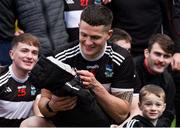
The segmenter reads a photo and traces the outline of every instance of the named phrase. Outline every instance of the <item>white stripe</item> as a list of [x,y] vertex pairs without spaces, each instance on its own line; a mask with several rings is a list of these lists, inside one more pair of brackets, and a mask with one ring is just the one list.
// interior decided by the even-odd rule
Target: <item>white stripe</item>
[[0,100],[0,117],[3,117],[7,119],[16,119],[27,118],[29,115],[30,117],[30,115],[32,111],[33,101],[25,102],[26,101],[16,102],[10,101]]
[[107,46],[107,47],[106,51],[111,53],[113,55],[118,56],[119,59],[124,60],[126,59],[120,54],[114,51],[111,46]]
[[77,45],[73,47],[63,51],[55,55],[55,59],[56,57],[58,59],[62,57],[60,56],[63,56],[65,54],[71,52],[69,53],[73,52],[72,53],[76,51],[76,53],[79,49],[79,47],[78,49],[79,45]]
[[133,128],[133,125],[139,120],[133,119],[131,120],[127,123],[126,128],[131,128],[132,127]]
[[116,64],[120,66],[124,59],[125,61],[125,58],[121,55],[118,53],[113,51],[111,47],[112,46],[107,46],[107,50],[106,48],[105,54],[107,54],[111,59],[112,57],[112,61],[116,63]]
[[79,91],[79,88],[74,87],[68,82],[67,82],[64,84],[75,90]]
[[78,28],[79,26],[78,25],[80,22],[80,16],[82,12],[82,10],[77,10],[79,11],[65,11],[64,14],[66,26],[68,28]]
[[122,59],[124,60],[125,58],[120,54],[116,52],[112,49],[112,46],[107,46],[107,51],[111,51],[121,58]]
[[80,53],[79,49],[76,49],[73,51],[64,52],[64,54],[56,58],[59,60],[63,59],[67,57],[70,58],[67,56],[74,56],[78,54],[79,53]]
[[7,73],[0,77],[0,86],[1,86],[8,82],[8,81],[11,76],[10,72],[8,71]]
[[72,55],[66,56],[60,60],[59,58],[59,61],[63,61],[69,58],[71,58],[75,56],[81,52],[78,52]]
[[112,54],[111,56],[109,52],[105,52],[105,54],[107,54],[112,60],[114,62],[119,66],[122,64],[117,61],[118,60],[113,59],[113,58]]
[[129,91],[133,92],[135,90],[132,88],[125,88],[127,89],[121,88],[111,88],[111,92],[129,92]]

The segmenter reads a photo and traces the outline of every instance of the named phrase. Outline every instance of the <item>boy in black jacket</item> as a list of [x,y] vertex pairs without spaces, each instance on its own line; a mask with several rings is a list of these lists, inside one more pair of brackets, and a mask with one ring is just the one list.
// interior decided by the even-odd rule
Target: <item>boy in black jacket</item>
[[128,121],[124,126],[125,128],[142,127],[156,127],[158,120],[158,119],[162,114],[165,109],[166,105],[165,100],[165,93],[163,89],[159,86],[153,85],[154,84],[149,84],[145,86],[140,90],[139,97],[139,101],[138,106],[139,104],[139,108],[142,112],[142,115],[138,115],[133,117],[132,120]]

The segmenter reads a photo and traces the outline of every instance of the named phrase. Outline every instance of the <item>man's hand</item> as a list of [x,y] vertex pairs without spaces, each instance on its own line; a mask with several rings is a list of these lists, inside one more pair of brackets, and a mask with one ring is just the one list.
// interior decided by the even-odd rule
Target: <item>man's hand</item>
[[173,55],[173,59],[171,63],[172,69],[173,70],[180,71],[180,53],[176,53]]
[[80,75],[80,77],[83,82],[83,86],[84,84],[85,88],[92,88],[92,89],[98,86],[102,86],[96,79],[93,73],[90,72],[86,70],[80,70],[76,72]]
[[52,95],[52,97],[49,103],[50,108],[55,112],[61,111],[65,111],[73,109],[76,105],[77,99],[77,97],[72,97],[68,96],[64,97],[58,97],[54,95]]

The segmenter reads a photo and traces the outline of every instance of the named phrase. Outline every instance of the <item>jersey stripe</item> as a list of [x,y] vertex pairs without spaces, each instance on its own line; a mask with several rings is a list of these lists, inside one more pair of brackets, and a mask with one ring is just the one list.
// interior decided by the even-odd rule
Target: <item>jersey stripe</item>
[[[74,56],[75,56],[80,53],[79,45],[77,45],[73,47],[65,50],[55,55],[55,58],[59,60],[63,60],[61,59],[65,60],[66,58],[70,58]],[[71,57],[68,57],[69,56]]]
[[0,100],[0,117],[2,117],[8,119],[16,119],[27,118],[29,116],[32,109],[32,106],[34,101],[24,102],[26,101],[16,102],[10,101]]
[[114,52],[111,46],[107,46],[105,53],[106,54],[111,58],[112,58],[112,61],[116,63],[116,64],[120,66],[121,64],[125,59],[123,56],[116,52]]
[[134,124],[139,120],[133,119],[128,122],[127,123],[126,128],[133,128]]
[[[75,56],[80,53],[79,45],[77,45],[73,47],[65,50],[59,53],[55,56],[55,58],[61,61],[63,61],[69,58],[71,58]],[[116,52],[114,52],[111,46],[107,46],[105,52],[105,54],[109,56],[111,59],[112,57],[112,61],[116,63],[116,64],[120,66],[123,62],[125,59],[123,56]]]
[[8,71],[8,72],[1,76],[0,77],[0,86],[1,86],[8,82],[8,81],[11,76],[10,71]]

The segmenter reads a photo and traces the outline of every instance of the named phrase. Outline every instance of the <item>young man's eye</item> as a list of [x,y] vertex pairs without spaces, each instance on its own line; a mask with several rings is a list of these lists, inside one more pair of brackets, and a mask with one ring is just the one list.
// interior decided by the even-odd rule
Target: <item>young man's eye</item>
[[167,59],[171,57],[170,55],[164,55],[165,56],[163,57]]
[[88,36],[84,33],[79,33],[82,35],[80,36],[86,37]]
[[33,51],[32,54],[37,55],[38,55],[38,51]]
[[97,40],[101,38],[98,36],[92,36],[91,39],[93,40]]
[[27,49],[23,49],[22,48],[21,52],[25,53],[29,51]]
[[162,55],[161,53],[157,52],[154,53],[154,54],[159,57]]

